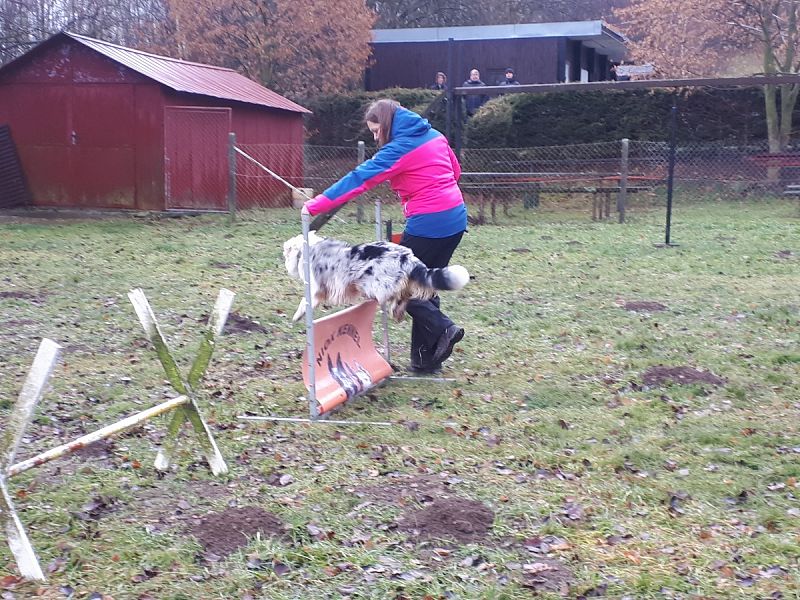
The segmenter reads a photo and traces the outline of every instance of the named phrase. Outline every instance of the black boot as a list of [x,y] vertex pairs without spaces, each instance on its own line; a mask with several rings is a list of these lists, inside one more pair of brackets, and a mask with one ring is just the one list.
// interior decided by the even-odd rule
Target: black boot
[[454,324],[446,328],[439,338],[435,347],[432,359],[432,363],[436,365],[441,365],[451,355],[455,345],[463,339],[465,333],[464,329]]

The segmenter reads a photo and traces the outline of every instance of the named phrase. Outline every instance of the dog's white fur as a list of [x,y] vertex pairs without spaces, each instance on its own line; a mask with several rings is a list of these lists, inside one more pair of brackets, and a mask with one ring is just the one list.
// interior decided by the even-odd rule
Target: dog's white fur
[[[406,305],[410,299],[430,299],[440,290],[459,290],[469,282],[469,274],[465,268],[459,265],[429,269],[416,257],[410,249],[390,242],[381,241],[353,246],[345,242],[318,236],[312,231],[309,235],[311,273],[310,278],[312,309],[320,304],[347,305],[366,299],[374,299],[389,309],[396,320],[401,320],[406,312]],[[285,265],[288,275],[303,281],[303,235],[298,235],[286,241],[283,246]],[[305,297],[300,303],[293,317],[293,321],[298,321],[306,312]]]

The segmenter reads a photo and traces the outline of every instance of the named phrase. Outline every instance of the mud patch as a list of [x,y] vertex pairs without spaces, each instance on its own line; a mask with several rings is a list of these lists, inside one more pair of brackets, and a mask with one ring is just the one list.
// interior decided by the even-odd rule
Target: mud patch
[[623,308],[628,311],[635,312],[655,312],[664,311],[668,309],[666,305],[653,301],[631,301],[624,304]]
[[713,374],[709,371],[704,371],[686,366],[671,367],[659,366],[655,366],[646,370],[642,376],[643,384],[652,387],[668,383],[683,385],[698,383],[703,384],[709,384],[717,386],[721,386],[725,384],[726,380]]
[[285,533],[285,527],[281,520],[274,515],[258,507],[249,507],[231,508],[218,513],[212,513],[198,520],[188,531],[203,547],[205,552],[221,556],[226,556],[246,545],[258,534],[267,537],[282,537]]
[[[236,312],[230,312],[223,331],[223,335],[238,335],[256,332],[265,334],[270,333],[262,324]],[[204,315],[199,318],[205,323],[208,319],[208,315]]]
[[74,456],[82,460],[99,459],[104,459],[112,457],[114,446],[114,442],[106,439],[102,439],[83,447],[73,452]]
[[408,532],[414,537],[422,539],[444,539],[455,540],[461,543],[478,542],[482,541],[489,535],[494,519],[494,514],[492,510],[481,502],[460,498],[436,499],[431,505],[419,510],[407,513],[399,518],[397,524],[399,530]]
[[28,300],[35,304],[40,304],[44,303],[44,296],[30,292],[15,290],[9,291],[0,291],[0,299],[15,299]]

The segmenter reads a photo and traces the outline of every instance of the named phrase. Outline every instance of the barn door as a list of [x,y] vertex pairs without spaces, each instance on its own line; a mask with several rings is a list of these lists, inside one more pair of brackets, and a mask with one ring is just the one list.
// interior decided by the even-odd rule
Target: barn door
[[230,129],[231,109],[225,108],[165,107],[165,192],[167,209],[227,210],[228,174],[227,142]]

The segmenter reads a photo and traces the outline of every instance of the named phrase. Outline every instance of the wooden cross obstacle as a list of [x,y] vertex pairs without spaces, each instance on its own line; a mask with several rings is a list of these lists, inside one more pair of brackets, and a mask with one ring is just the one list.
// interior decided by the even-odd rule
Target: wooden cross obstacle
[[161,333],[154,315],[142,290],[137,288],[128,294],[148,338],[153,345],[172,385],[180,395],[167,401],[16,464],[14,460],[22,438],[57,361],[61,347],[50,339],[43,339],[7,424],[0,440],[0,519],[3,523],[7,541],[21,574],[25,579],[45,581],[44,575],[32,546],[14,507],[7,485],[8,478],[85,447],[90,444],[135,427],[158,415],[173,412],[167,435],[154,463],[155,469],[164,470],[168,468],[181,426],[187,418],[195,430],[212,471],[215,475],[227,472],[227,467],[208,427],[200,414],[194,391],[208,367],[217,336],[221,334],[235,295],[227,289],[221,290],[211,315],[197,354],[186,380],[183,379]]

